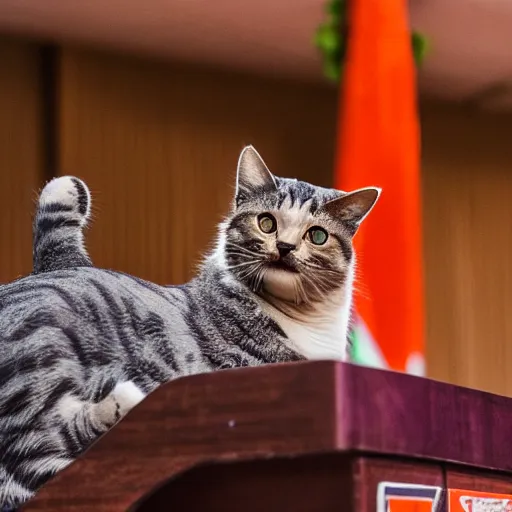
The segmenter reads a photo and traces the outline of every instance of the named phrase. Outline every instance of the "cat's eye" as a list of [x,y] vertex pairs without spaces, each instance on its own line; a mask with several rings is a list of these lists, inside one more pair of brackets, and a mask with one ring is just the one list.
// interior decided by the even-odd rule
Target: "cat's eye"
[[310,228],[308,232],[309,238],[312,243],[316,245],[321,245],[325,244],[328,238],[328,233],[322,228],[318,227],[314,227]]
[[277,223],[274,217],[271,214],[265,213],[258,216],[258,225],[262,232],[269,234],[275,232],[277,228]]

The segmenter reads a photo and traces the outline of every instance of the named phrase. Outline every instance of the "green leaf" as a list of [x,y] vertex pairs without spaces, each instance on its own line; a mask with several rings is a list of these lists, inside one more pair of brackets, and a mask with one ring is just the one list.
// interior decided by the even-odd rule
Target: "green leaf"
[[327,25],[322,25],[319,29],[316,34],[316,46],[324,52],[331,53],[336,52],[339,47],[339,34],[332,27]]
[[[323,57],[323,67],[324,75],[330,80],[339,81],[342,74],[342,63],[345,52],[346,44],[345,34],[342,30],[343,22],[346,18],[347,6],[347,0],[327,0],[325,7],[327,17],[326,21],[319,26],[315,32],[313,40],[313,44],[321,53]],[[412,50],[415,62],[417,66],[421,65],[428,51],[428,42],[424,36],[416,32],[412,32],[411,37]]]
[[338,62],[330,60],[326,60],[324,63],[324,75],[330,80],[336,82],[340,80],[341,67]]
[[429,48],[428,47],[428,42],[426,38],[422,35],[416,32],[413,32],[411,37],[412,41],[413,51],[415,61],[417,65],[421,65],[424,60]]
[[344,14],[346,10],[346,0],[330,0],[327,4],[326,9],[327,13],[331,16],[336,19],[340,19]]

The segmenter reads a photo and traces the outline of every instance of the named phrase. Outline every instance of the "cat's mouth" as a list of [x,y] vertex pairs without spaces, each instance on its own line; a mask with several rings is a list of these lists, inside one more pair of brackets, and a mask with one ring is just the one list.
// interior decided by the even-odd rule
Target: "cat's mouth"
[[299,273],[295,266],[289,263],[288,263],[282,259],[278,259],[280,260],[273,261],[268,263],[267,266],[270,270],[271,269],[283,271],[294,273]]

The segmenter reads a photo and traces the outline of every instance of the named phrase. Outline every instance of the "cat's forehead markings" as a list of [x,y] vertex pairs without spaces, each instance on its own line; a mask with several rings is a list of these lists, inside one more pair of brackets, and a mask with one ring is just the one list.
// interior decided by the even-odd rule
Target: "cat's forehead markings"
[[301,205],[297,200],[292,207],[290,201],[286,204],[283,205],[279,211],[279,216],[281,220],[280,232],[280,236],[286,235],[290,242],[297,243],[297,239],[301,238],[304,227],[311,219],[311,214],[310,209],[311,203],[311,199]]
[[314,198],[311,197],[305,201],[301,201],[300,199],[296,197],[291,194],[288,194],[278,208],[283,211],[288,212],[294,215],[301,215],[305,212],[310,214],[311,205]]

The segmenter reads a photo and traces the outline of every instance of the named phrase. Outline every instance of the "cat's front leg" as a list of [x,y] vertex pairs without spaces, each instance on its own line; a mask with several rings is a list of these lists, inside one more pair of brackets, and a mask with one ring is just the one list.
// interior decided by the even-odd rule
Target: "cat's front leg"
[[91,420],[95,422],[109,427],[113,425],[128,413],[132,409],[146,397],[145,393],[132,381],[125,381],[117,384],[114,388],[103,400],[96,404],[91,410],[92,416]]
[[62,397],[57,407],[58,421],[63,422],[66,429],[84,450],[90,443],[113,426],[147,395],[132,381],[124,381],[117,384],[107,396],[97,403],[83,400],[73,394],[68,394]]

